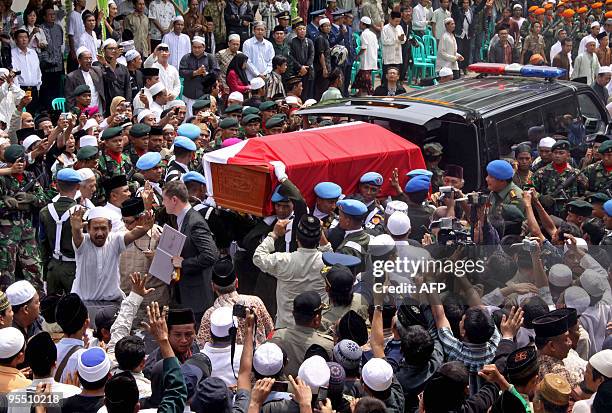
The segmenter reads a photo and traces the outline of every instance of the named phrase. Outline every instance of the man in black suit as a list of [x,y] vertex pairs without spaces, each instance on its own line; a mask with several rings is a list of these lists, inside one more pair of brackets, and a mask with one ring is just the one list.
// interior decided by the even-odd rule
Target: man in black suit
[[103,74],[101,68],[92,66],[93,58],[91,53],[86,47],[80,47],[77,51],[77,56],[79,67],[66,76],[65,85],[65,95],[68,102],[71,107],[76,105],[75,101],[76,97],[74,92],[79,85],[89,85],[92,97],[91,102],[91,106],[98,106],[100,111],[104,113],[106,107]]
[[177,217],[172,223],[174,228],[178,230],[187,237],[180,257],[173,257],[173,264],[175,268],[180,268],[180,280],[176,283],[175,300],[185,308],[192,308],[196,320],[200,320],[205,310],[212,306],[214,299],[211,287],[211,276],[212,266],[217,259],[219,254],[208,225],[200,213],[192,208],[189,202],[188,190],[183,182],[178,179],[167,183],[164,187],[163,194],[163,204],[168,214]]

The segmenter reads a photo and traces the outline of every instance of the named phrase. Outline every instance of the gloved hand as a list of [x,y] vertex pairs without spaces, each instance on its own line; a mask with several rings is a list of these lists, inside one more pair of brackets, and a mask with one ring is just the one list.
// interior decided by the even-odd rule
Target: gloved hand
[[20,192],[15,195],[15,199],[21,204],[30,204],[36,201],[38,199],[33,194],[25,192]]
[[17,209],[18,207],[18,202],[14,197],[6,196],[2,198],[2,200],[7,208],[10,209]]
[[288,177],[286,173],[286,165],[281,161],[272,161],[268,162],[274,167],[274,172],[277,179],[280,182],[288,178]]

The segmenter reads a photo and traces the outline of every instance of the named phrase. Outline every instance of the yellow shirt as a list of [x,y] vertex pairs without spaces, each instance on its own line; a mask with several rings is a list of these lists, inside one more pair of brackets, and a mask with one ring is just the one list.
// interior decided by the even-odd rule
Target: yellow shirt
[[4,394],[16,389],[24,388],[30,385],[31,381],[26,378],[20,371],[12,367],[0,366],[0,393]]

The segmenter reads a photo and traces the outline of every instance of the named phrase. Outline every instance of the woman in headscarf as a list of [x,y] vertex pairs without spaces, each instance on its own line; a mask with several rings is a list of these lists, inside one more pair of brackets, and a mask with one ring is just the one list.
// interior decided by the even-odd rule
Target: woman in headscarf
[[229,64],[226,79],[230,93],[236,91],[244,94],[250,90],[250,83],[247,77],[246,71],[248,58],[245,54],[239,53],[232,60]]

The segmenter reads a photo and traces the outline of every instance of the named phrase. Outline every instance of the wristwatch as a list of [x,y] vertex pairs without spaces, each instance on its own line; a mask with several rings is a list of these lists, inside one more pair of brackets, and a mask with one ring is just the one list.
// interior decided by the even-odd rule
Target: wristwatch
[[375,305],[374,308],[374,310],[383,311],[383,306],[381,305]]

